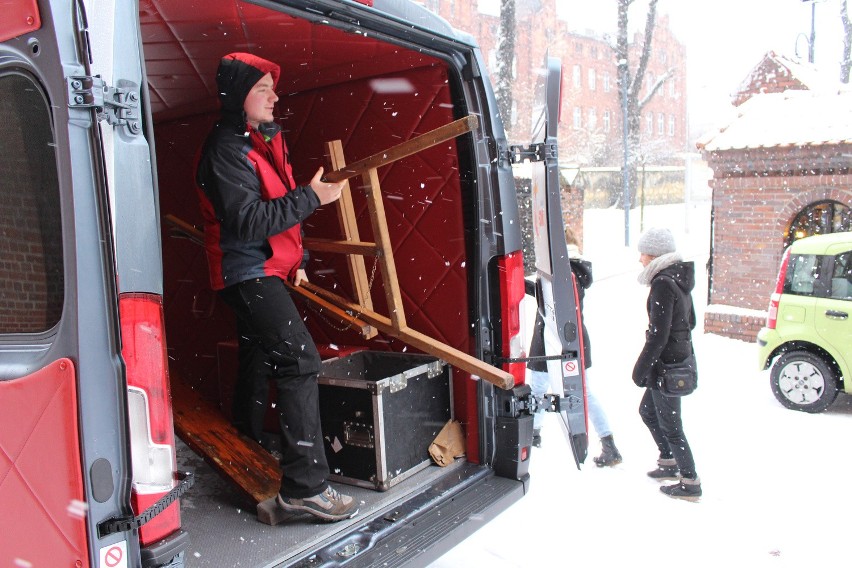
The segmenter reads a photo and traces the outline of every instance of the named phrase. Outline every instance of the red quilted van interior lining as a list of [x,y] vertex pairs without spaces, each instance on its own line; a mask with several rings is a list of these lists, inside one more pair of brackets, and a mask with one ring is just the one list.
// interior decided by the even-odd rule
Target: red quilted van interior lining
[[[341,139],[347,163],[364,158],[459,118],[453,103],[444,62],[420,53],[240,3],[212,3],[202,23],[189,4],[172,1],[142,1],[143,41],[154,114],[161,210],[201,227],[194,181],[194,164],[200,146],[219,112],[214,79],[219,57],[232,51],[247,50],[282,64],[277,119],[284,129],[298,183],[307,183],[319,165],[330,166],[324,151],[326,141]],[[463,351],[470,352],[466,250],[458,154],[455,141],[446,142],[378,170],[406,318],[409,326]],[[217,396],[217,343],[235,339],[234,318],[209,289],[204,249],[188,240],[175,237],[164,223],[165,304],[170,363],[180,375],[213,399]],[[362,345],[378,350],[412,350],[395,338],[381,336],[366,343],[358,334],[329,323],[312,308],[300,304],[316,343],[345,346]],[[311,282],[352,299],[352,288],[342,255],[314,253],[308,271]],[[309,218],[303,227],[308,237],[340,238],[336,206],[326,206]],[[362,240],[372,240],[363,190],[357,177],[351,184]],[[379,271],[371,288],[375,311],[387,315],[387,304]],[[456,415],[463,420],[468,411],[461,405],[467,394],[456,381]],[[365,258],[368,276],[372,273],[373,258]],[[205,42],[183,41],[192,37],[205,37]]]

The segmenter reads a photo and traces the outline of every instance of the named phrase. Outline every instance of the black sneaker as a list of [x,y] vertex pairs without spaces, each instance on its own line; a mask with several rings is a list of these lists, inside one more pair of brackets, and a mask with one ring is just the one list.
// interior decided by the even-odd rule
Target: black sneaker
[[338,492],[330,486],[324,491],[312,497],[299,499],[278,495],[277,502],[285,511],[307,513],[328,521],[338,521],[353,517],[359,512],[357,505],[352,497]]
[[658,480],[679,480],[679,469],[676,462],[672,457],[667,459],[658,459],[658,467],[654,470],[647,472],[648,477]]
[[699,479],[682,478],[679,483],[671,485],[665,485],[660,487],[661,492],[671,497],[695,502],[698,501],[702,494],[701,484]]

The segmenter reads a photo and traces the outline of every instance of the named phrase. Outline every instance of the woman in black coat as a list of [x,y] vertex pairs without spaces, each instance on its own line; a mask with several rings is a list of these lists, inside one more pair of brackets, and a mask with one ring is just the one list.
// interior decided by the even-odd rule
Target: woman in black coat
[[639,282],[650,287],[647,303],[649,321],[645,344],[634,366],[633,381],[645,390],[639,410],[643,421],[648,428],[659,450],[658,468],[647,474],[654,479],[680,479],[677,484],[659,487],[663,493],[676,498],[697,499],[702,492],[691,449],[683,431],[680,397],[666,397],[657,389],[655,368],[658,361],[668,363],[682,361],[693,352],[691,333],[697,322],[691,296],[695,283],[695,271],[693,262],[685,262],[676,250],[674,238],[671,232],[664,228],[651,228],[641,236],[638,245],[643,270],[639,276]]

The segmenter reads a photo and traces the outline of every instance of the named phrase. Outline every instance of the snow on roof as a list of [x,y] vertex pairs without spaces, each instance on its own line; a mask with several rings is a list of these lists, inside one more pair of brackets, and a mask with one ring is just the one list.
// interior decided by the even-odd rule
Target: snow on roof
[[696,144],[699,149],[706,151],[776,147],[831,145],[852,143],[852,91],[844,90],[831,93],[802,90],[789,90],[782,93],[757,94],[738,107],[732,120],[717,131],[707,134]]
[[773,69],[777,69],[779,73],[788,76],[791,81],[799,83],[806,90],[825,91],[837,90],[841,85],[840,81],[827,73],[821,71],[813,64],[800,59],[786,56],[771,49],[748,74],[737,89],[735,98],[748,92],[765,81],[775,81],[774,77],[764,75]]

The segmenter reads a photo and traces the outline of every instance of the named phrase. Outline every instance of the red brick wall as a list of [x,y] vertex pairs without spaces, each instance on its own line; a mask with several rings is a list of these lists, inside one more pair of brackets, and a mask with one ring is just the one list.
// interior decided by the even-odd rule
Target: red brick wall
[[711,182],[714,210],[710,299],[705,322],[705,330],[731,336],[741,333],[753,336],[764,323],[744,318],[731,317],[728,310],[714,310],[714,305],[766,311],[769,297],[774,288],[786,233],[794,217],[809,204],[830,199],[852,207],[852,176],[847,166],[842,168],[843,156],[852,153],[852,144],[785,149],[777,148],[704,153],[715,174]]
[[738,106],[756,94],[765,93],[779,93],[788,90],[801,90],[806,88],[798,79],[793,76],[789,68],[779,63],[774,57],[774,53],[770,52],[764,59],[752,72],[748,80],[748,86],[734,97],[734,105]]

